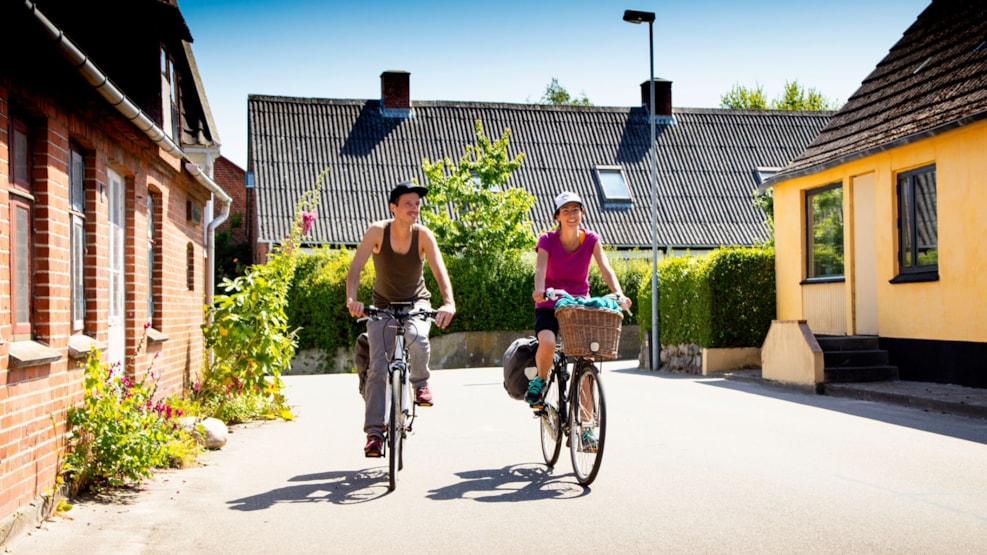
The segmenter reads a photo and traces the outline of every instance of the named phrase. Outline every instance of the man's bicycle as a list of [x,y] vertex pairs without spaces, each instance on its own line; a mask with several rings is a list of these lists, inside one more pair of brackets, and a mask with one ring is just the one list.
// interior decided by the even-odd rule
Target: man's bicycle
[[[600,469],[606,438],[606,405],[604,391],[596,361],[616,358],[623,313],[619,310],[570,303],[555,309],[560,327],[560,339],[557,343],[553,363],[543,395],[544,406],[534,411],[539,420],[542,451],[546,464],[551,467],[555,465],[561,452],[562,438],[566,437],[576,478],[580,484],[586,486],[594,481]],[[564,291],[549,289],[545,297],[554,300],[565,296]],[[567,360],[572,360],[572,372],[567,367]]]
[[426,309],[414,308],[412,303],[392,303],[386,308],[378,308],[371,305],[363,309],[367,316],[360,321],[389,319],[393,321],[391,327],[395,330],[393,350],[388,362],[388,381],[386,411],[388,418],[385,431],[385,453],[389,461],[389,490],[393,491],[397,487],[398,473],[403,467],[403,443],[411,432],[416,413],[413,389],[410,378],[409,356],[405,346],[405,334],[412,320],[417,319],[424,321],[432,320],[437,315],[437,311]]

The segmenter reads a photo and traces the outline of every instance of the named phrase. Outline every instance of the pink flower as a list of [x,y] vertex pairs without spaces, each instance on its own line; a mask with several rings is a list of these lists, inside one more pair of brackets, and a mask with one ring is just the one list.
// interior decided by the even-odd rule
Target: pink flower
[[302,234],[308,234],[315,220],[317,215],[314,210],[310,212],[304,210],[301,215],[302,217]]

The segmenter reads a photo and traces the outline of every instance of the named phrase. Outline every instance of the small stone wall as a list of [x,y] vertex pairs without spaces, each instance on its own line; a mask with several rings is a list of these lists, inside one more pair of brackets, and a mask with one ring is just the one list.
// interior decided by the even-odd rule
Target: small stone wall
[[662,347],[660,354],[660,360],[661,370],[665,371],[692,374],[702,374],[702,348],[695,344],[682,344],[680,345],[666,345]]
[[[443,369],[489,367],[503,366],[503,355],[511,342],[520,337],[528,337],[534,334],[533,329],[519,332],[459,332],[431,338],[431,367],[436,370]],[[334,356],[330,356],[325,350],[311,349],[298,352],[292,360],[290,369],[284,373],[288,375],[337,373],[348,373],[355,372],[352,349],[338,349]],[[641,348],[641,344],[638,326],[623,326],[617,354],[619,359],[638,359]]]

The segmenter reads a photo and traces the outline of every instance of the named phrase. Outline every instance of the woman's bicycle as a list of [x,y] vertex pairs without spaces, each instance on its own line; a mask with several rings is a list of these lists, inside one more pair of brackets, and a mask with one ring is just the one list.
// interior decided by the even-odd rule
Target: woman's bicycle
[[[555,465],[560,455],[563,436],[570,448],[572,464],[578,482],[585,487],[594,481],[600,469],[606,438],[606,405],[604,391],[596,361],[616,358],[623,315],[621,311],[600,307],[591,307],[571,303],[555,309],[560,327],[560,339],[557,343],[553,363],[543,395],[543,406],[534,412],[539,418],[542,451],[546,464],[551,467]],[[564,291],[549,289],[545,297],[554,300],[566,295]],[[572,373],[567,367],[567,360],[572,360]]]
[[392,303],[386,308],[378,308],[374,306],[365,306],[364,311],[367,316],[359,321],[388,319],[393,321],[392,327],[395,331],[393,350],[388,363],[388,381],[386,411],[388,418],[385,431],[385,453],[389,460],[389,490],[393,491],[397,487],[398,473],[403,467],[403,443],[411,432],[416,413],[413,390],[411,382],[408,352],[405,347],[405,335],[409,323],[416,319],[424,321],[433,320],[438,311],[420,308],[414,309],[412,303]]

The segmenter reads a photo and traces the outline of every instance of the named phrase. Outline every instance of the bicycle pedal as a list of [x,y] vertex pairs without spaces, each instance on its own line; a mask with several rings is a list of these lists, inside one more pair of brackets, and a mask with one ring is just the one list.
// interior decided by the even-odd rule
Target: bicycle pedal
[[416,405],[422,407],[432,407],[434,403],[430,402],[415,402]]

